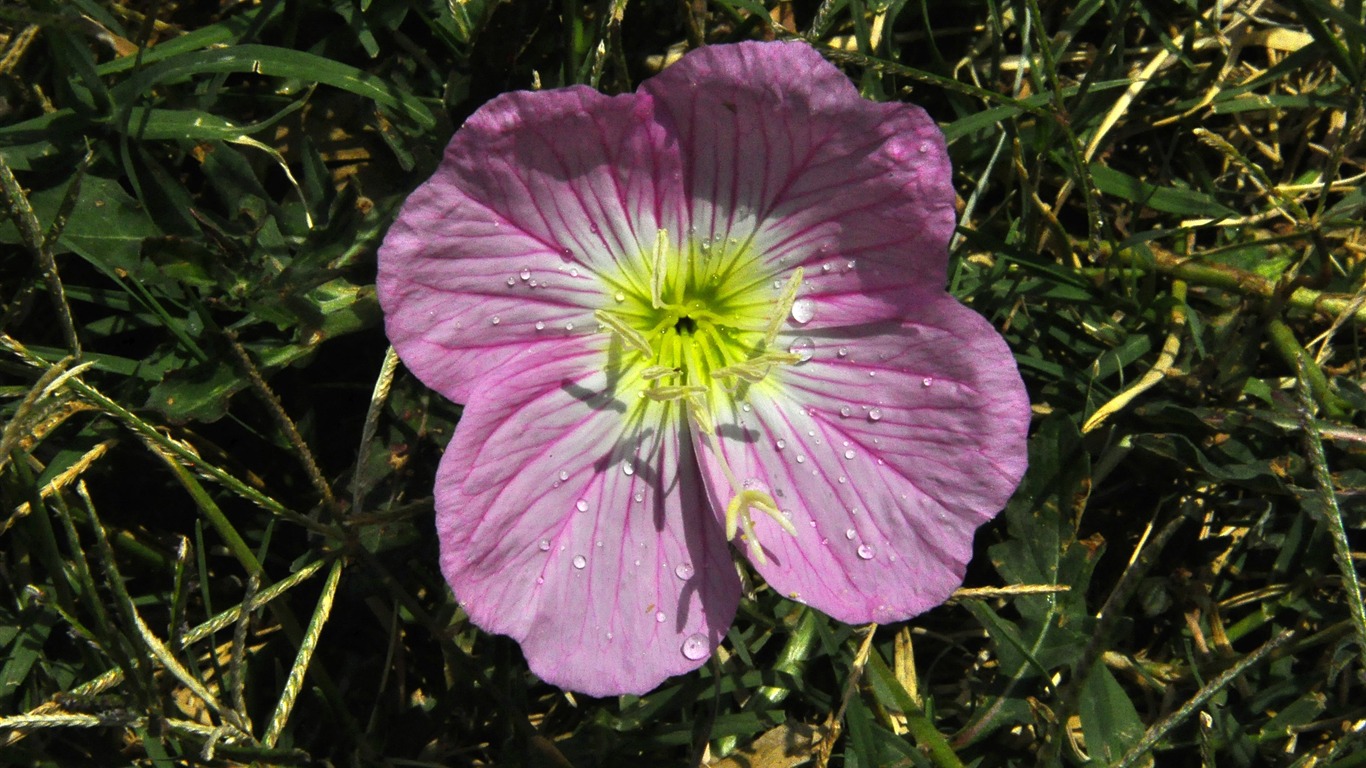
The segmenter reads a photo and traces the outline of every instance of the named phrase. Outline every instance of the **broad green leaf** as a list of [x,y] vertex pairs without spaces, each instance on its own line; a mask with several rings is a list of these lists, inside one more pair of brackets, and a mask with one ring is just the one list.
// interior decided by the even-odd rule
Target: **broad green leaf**
[[1145,728],[1130,698],[1102,661],[1097,660],[1082,689],[1078,703],[1078,710],[1087,751],[1093,762],[1103,765],[1113,764],[1143,737]]

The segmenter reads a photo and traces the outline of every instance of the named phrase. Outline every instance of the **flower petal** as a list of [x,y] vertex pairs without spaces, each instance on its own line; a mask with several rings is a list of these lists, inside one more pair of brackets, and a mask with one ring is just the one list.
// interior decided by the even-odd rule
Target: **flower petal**
[[901,316],[906,308],[895,304],[905,286],[941,288],[945,280],[948,240],[954,228],[954,191],[942,133],[923,110],[912,105],[875,103],[861,98],[847,77],[806,44],[779,42],[712,46],[695,51],[640,87],[659,102],[661,115],[677,133],[688,197],[688,225],[704,237],[746,240],[777,274],[804,265],[811,295],[860,289],[882,305],[881,318]]
[[737,609],[740,587],[723,533],[706,510],[695,459],[676,406],[641,400],[629,404],[613,397],[605,373],[604,337],[571,341],[509,362],[502,373],[488,376],[470,400],[441,463],[436,486],[437,526],[441,541],[443,572],[470,618],[483,629],[517,639],[533,671],[547,682],[595,696],[647,692],[667,677],[699,667],[723,637]]
[[561,338],[597,329],[592,310],[611,303],[622,261],[640,265],[655,243],[662,205],[674,205],[659,197],[660,179],[676,179],[677,158],[662,148],[671,140],[651,117],[651,100],[630,95],[609,98],[583,86],[552,91],[502,94],[478,110],[452,138],[439,170],[409,197],[380,249],[377,285],[389,336],[405,363],[424,383],[458,402],[469,398],[479,377],[528,348],[557,344]]
[[[754,566],[774,588],[849,623],[900,621],[942,603],[959,585],[971,554],[974,529],[1000,511],[1025,471],[1025,440],[1030,414],[1028,399],[1008,348],[988,322],[947,295],[922,295],[914,320],[853,327],[813,336],[810,361],[773,372],[774,381],[756,387],[737,413],[718,417],[725,456],[738,477],[763,482],[798,531],[793,537],[764,515],[754,515],[756,532],[768,559]],[[706,452],[701,460],[713,504],[724,504],[730,492],[713,456]]]

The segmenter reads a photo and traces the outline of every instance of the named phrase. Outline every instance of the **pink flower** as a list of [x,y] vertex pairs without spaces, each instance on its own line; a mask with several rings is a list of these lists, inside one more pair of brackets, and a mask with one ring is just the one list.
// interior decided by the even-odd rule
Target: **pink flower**
[[999,512],[1024,472],[1029,403],[1009,349],[989,324],[944,291],[954,197],[942,134],[919,107],[865,101],[841,73],[803,43],[743,43],[696,50],[631,94],[609,97],[584,87],[501,95],[476,112],[454,137],[436,174],[409,197],[380,251],[378,286],[389,336],[408,368],[431,388],[466,406],[435,480],[442,571],[474,624],[518,640],[533,671],[550,683],[592,695],[644,692],[705,662],[731,623],[741,595],[731,542],[775,590],[850,623],[905,620],[943,602],[961,582],[976,528]]

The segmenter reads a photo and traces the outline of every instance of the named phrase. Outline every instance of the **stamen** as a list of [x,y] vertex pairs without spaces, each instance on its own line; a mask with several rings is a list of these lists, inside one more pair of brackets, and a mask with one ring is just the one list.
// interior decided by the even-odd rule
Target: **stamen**
[[764,343],[765,347],[771,346],[782,325],[789,314],[795,301],[797,293],[804,275],[803,267],[797,267],[787,281],[779,298],[775,313],[770,317],[769,324],[766,331]]
[[666,229],[661,228],[657,232],[657,236],[652,258],[651,293],[651,302],[654,309],[663,309],[663,293],[665,274],[665,259],[668,243],[668,234]]
[[647,357],[653,357],[654,353],[646,338],[620,318],[614,314],[604,310],[597,310],[594,314],[597,320],[608,328],[628,346],[634,349]]
[[681,369],[674,367],[669,367],[656,365],[652,365],[642,370],[641,376],[644,380],[653,381],[681,374]]
[[766,350],[747,360],[717,369],[713,372],[713,376],[724,377],[735,377],[750,383],[757,383],[765,378],[774,364],[794,364],[801,361],[801,357],[795,353]]
[[685,399],[690,399],[694,396],[706,394],[707,387],[692,385],[678,385],[674,386],[659,386],[645,390],[646,397],[659,402],[664,402]]

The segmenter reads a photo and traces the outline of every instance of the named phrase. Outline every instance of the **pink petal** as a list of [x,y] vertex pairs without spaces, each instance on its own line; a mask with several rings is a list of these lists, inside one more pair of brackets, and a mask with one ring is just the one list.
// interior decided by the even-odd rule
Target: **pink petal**
[[687,224],[704,238],[733,238],[750,244],[778,272],[804,265],[808,282],[804,292],[816,295],[861,290],[882,319],[903,315],[905,308],[892,301],[904,287],[941,288],[945,280],[948,240],[954,228],[954,190],[942,134],[924,111],[912,105],[875,103],[861,98],[846,76],[804,43],[743,43],[699,49],[642,85],[641,91],[654,97],[678,138],[688,196]]
[[380,249],[377,285],[389,337],[407,366],[427,385],[456,401],[468,400],[479,377],[527,349],[552,346],[565,337],[596,330],[592,309],[612,303],[620,261],[636,263],[653,248],[663,206],[679,206],[664,199],[677,184],[660,183],[677,177],[677,158],[661,149],[670,140],[652,118],[650,101],[632,96],[607,97],[583,86],[553,91],[503,94],[479,109],[452,138],[439,171],[409,197]]
[[666,678],[701,666],[721,639],[737,611],[740,589],[727,544],[705,505],[690,442],[680,437],[677,408],[642,400],[626,403],[611,396],[603,369],[605,337],[570,341],[509,361],[502,374],[489,375],[472,396],[441,463],[435,488],[443,572],[472,621],[484,629],[517,639],[533,671],[547,682],[595,696],[647,692]]
[[[922,294],[915,319],[840,329],[812,337],[810,361],[774,371],[775,387],[754,387],[748,406],[718,417],[725,455],[738,478],[753,478],[765,485],[798,530],[794,538],[761,513],[754,516],[758,539],[767,554],[767,563],[754,565],[773,588],[849,623],[904,620],[943,602],[959,585],[971,554],[974,529],[1000,512],[1025,470],[1025,440],[1030,414],[1028,399],[1008,347],[988,322],[944,294]],[[701,460],[713,504],[725,505],[731,494],[713,456],[705,451]]]

